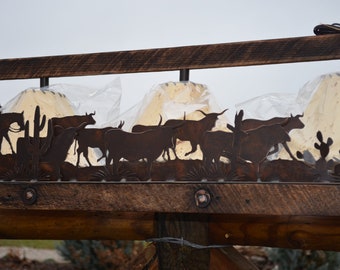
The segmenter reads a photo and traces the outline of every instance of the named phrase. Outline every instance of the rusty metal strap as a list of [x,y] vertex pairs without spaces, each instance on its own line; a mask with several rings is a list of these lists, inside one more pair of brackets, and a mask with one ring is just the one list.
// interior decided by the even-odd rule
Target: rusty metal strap
[[183,246],[188,246],[197,249],[202,249],[221,248],[229,247],[232,245],[202,245],[190,242],[191,241],[186,240],[182,237],[183,238],[165,237],[161,237],[163,238],[152,238],[146,239],[146,242],[163,243],[168,243],[175,244]]
[[338,23],[337,23],[330,24],[322,24],[315,26],[313,32],[314,30],[315,35],[335,34],[340,34],[340,24]]

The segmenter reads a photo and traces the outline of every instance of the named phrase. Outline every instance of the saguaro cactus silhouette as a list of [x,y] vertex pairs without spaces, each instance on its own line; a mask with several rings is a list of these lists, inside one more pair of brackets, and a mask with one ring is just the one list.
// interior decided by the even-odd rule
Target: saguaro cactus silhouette
[[231,170],[232,172],[236,171],[236,167],[237,161],[240,155],[241,137],[244,132],[242,132],[242,121],[244,113],[242,109],[239,113],[236,113],[234,123],[234,127],[228,124],[227,125],[228,128],[233,131],[234,137],[233,135],[232,149],[233,149],[230,161],[231,163]]
[[29,121],[26,121],[25,128],[25,136],[27,151],[31,155],[32,159],[31,158],[32,166],[32,177],[39,179],[39,163],[41,155],[46,152],[50,144],[52,136],[52,129],[49,125],[48,133],[46,138],[41,138],[40,133],[43,129],[45,125],[46,121],[46,114],[41,117],[40,112],[40,107],[36,105],[34,120],[33,139],[29,135]]

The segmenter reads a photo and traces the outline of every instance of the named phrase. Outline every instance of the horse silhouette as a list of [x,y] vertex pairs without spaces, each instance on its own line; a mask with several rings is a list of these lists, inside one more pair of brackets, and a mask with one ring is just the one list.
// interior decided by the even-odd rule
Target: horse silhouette
[[[10,146],[13,155],[15,153],[11,142],[8,133],[9,131],[14,132],[19,132],[23,130],[24,130],[24,118],[23,113],[25,112],[20,113],[13,112],[9,113],[1,113],[0,116],[0,148],[1,150],[1,145],[4,137],[6,139]],[[10,126],[14,123],[16,123],[19,125],[19,129],[15,129]]]

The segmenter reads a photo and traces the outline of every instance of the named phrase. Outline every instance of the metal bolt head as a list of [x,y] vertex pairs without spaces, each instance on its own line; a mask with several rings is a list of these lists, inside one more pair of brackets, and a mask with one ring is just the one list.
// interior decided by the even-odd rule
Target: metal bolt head
[[196,206],[200,208],[204,208],[206,207],[210,204],[211,200],[211,196],[209,192],[206,190],[204,189],[200,189],[195,192],[195,200]]
[[29,191],[26,191],[25,195],[25,199],[28,200],[32,199],[34,195],[32,191],[31,190],[27,190]]
[[35,189],[30,187],[25,189],[22,195],[22,199],[25,205],[26,204],[31,205],[35,203],[37,200],[37,193]]

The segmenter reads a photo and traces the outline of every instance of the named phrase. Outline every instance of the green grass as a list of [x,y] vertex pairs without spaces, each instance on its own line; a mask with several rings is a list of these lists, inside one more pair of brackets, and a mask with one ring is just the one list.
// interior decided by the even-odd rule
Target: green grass
[[56,245],[60,243],[62,241],[52,240],[2,240],[1,238],[0,242],[0,246],[5,246],[22,247],[26,247],[44,249],[55,249]]

